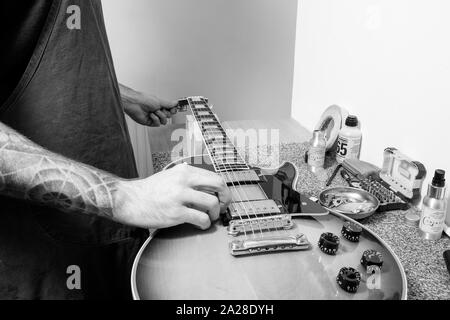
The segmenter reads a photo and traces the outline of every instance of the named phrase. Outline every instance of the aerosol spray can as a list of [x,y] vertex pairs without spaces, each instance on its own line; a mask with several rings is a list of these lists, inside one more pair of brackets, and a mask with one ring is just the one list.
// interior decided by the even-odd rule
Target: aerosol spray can
[[324,132],[317,130],[313,131],[313,136],[310,143],[308,154],[308,162],[307,160],[309,170],[314,173],[319,171],[319,170],[324,168],[325,155],[326,149],[326,141],[324,136]]
[[362,133],[358,126],[358,118],[350,114],[346,119],[345,124],[339,133],[338,138],[337,144],[336,159],[338,163],[342,163],[346,159],[359,159],[360,155],[362,137]]
[[419,233],[423,239],[432,240],[437,240],[441,238],[444,227],[444,223],[446,216],[446,200],[445,171],[438,169],[435,173],[431,183],[428,187],[427,195],[423,198],[423,206],[419,226]]

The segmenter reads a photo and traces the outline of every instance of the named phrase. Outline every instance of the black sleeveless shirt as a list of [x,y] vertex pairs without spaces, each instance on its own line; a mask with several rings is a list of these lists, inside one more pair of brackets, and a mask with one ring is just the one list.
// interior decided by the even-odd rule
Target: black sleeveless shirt
[[[15,4],[9,1],[1,5],[2,15],[12,15],[10,27],[3,30],[1,62],[0,120],[38,144],[52,151],[125,178],[137,178],[137,171],[121,102],[120,94],[108,43],[100,0],[54,0],[50,1],[19,1]],[[131,239],[141,231],[123,226],[103,218],[76,213],[64,213],[54,209],[34,206],[29,203],[0,196],[0,298],[33,298],[43,282],[52,280],[53,295],[49,293],[48,297],[66,297],[73,293],[66,290],[64,281],[66,277],[64,263],[86,265],[86,257],[80,248],[92,246],[99,247]],[[72,246],[72,253],[63,253],[69,250],[67,246]],[[14,22],[14,16],[22,18]],[[83,298],[83,293],[75,296]]]

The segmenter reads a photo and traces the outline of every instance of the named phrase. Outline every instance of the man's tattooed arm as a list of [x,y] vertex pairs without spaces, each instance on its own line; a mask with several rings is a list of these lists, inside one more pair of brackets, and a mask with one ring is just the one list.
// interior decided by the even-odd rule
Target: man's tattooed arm
[[41,205],[55,207],[64,211],[74,211],[114,218],[113,215],[116,196],[117,186],[121,179],[111,174],[66,158],[46,150],[0,122],[0,194],[16,198],[28,200]]
[[37,204],[55,207],[62,210],[103,216],[128,225],[151,228],[164,228],[187,222],[205,229],[211,225],[210,221],[218,218],[220,209],[224,211],[232,198],[225,181],[216,173],[186,165],[178,165],[171,169],[162,171],[144,179],[122,179],[108,173],[72,160],[46,150],[0,122],[0,195],[32,201]]

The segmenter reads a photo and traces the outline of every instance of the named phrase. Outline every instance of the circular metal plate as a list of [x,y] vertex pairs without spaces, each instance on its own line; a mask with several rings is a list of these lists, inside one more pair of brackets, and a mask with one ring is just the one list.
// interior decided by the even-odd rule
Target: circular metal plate
[[364,190],[350,187],[332,187],[320,192],[319,199],[320,204],[333,213],[343,214],[357,220],[365,218],[373,214],[379,208],[379,201],[375,196]]

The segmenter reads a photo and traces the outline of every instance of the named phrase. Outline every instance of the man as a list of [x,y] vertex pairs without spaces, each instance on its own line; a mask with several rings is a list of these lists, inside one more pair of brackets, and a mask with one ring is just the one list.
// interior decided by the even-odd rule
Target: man
[[2,26],[0,72],[0,299],[73,299],[130,298],[129,278],[133,257],[147,235],[145,228],[162,228],[188,222],[205,230],[226,206],[231,198],[224,182],[214,173],[184,165],[159,173],[145,179],[138,179],[123,111],[140,124],[154,126],[163,125],[175,110],[176,102],[169,102],[137,92],[119,84],[116,79],[105,30],[100,1],[81,0],[27,1],[8,1],[0,5]]

